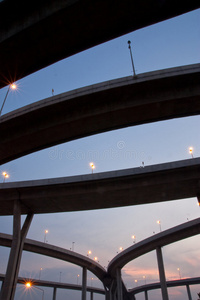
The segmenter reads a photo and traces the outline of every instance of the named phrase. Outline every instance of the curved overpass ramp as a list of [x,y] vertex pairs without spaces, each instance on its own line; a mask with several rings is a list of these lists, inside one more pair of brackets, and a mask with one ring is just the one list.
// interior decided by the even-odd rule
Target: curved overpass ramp
[[[58,259],[69,262],[73,264],[75,264],[81,267],[85,267],[94,274],[102,281],[106,276],[106,272],[104,268],[99,264],[93,260],[89,258],[75,252],[62,248],[52,245],[44,243],[29,239],[26,239],[25,241],[23,250],[43,255]],[[0,245],[3,246],[7,247],[11,247],[12,241],[12,236],[7,234],[0,233]]]
[[30,5],[26,0],[2,0],[0,3],[0,19],[2,25],[0,31],[0,55],[1,59],[0,78],[0,88],[8,84],[8,81],[15,81],[57,61],[94,46],[138,29],[196,9],[200,7],[198,0],[193,0],[182,2],[178,0],[151,0],[135,1],[125,0],[121,1],[103,0],[62,0],[52,1],[44,0],[42,1],[36,0]]
[[188,222],[177,226],[152,236],[142,241],[137,243],[123,251],[115,257],[112,260],[109,264],[107,272],[111,277],[115,276],[117,268],[123,268],[126,264],[135,259],[151,251],[156,249],[158,247],[162,247],[167,245],[181,240],[187,238],[191,237],[200,233],[200,218],[193,220]]
[[21,210],[22,214],[33,213],[49,213],[109,208],[157,202],[200,196],[200,158],[192,159],[156,165],[148,166],[144,168],[136,168],[95,174],[31,181],[7,183],[0,183],[0,215],[13,215],[14,200],[19,200],[21,205]]
[[45,99],[4,115],[0,119],[1,144],[0,151],[0,164],[2,164],[30,153],[61,143],[103,132],[130,126],[163,120],[188,116],[200,114],[200,64],[186,66],[141,74],[134,78],[132,76],[105,82],[76,90]]

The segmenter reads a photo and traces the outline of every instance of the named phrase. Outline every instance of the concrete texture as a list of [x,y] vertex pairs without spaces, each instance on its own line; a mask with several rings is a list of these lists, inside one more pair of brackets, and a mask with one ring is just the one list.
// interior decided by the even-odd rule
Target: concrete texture
[[82,88],[42,100],[9,113],[0,117],[1,146],[0,149],[0,165],[30,153],[55,145],[83,137],[107,131],[151,122],[200,114],[200,64],[174,68],[137,75],[137,78],[127,77],[105,82],[87,87]]
[[149,166],[109,172],[68,177],[41,180],[18,182],[0,184],[0,215],[13,215],[14,200],[20,199],[22,214],[26,214],[31,212],[35,214],[86,210],[117,207],[158,202],[194,197],[200,194],[200,157],[191,159]]
[[178,0],[151,0],[135,1],[125,0],[121,1],[103,0],[60,0],[54,1],[42,0],[44,1],[35,0],[33,5],[28,4],[26,0],[5,0],[0,2],[0,20],[1,24],[0,35],[0,55],[1,59],[0,78],[0,88],[8,84],[8,81],[15,81],[55,62],[79,52],[127,33],[190,11],[200,7],[199,0],[193,0],[182,2]]

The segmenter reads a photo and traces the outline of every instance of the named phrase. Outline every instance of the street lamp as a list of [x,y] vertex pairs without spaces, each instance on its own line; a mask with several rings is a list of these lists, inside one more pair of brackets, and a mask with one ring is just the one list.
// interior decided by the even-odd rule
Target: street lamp
[[146,286],[146,276],[144,274],[143,278]]
[[2,107],[1,105],[0,116],[1,116],[2,111],[7,98],[8,94],[10,90],[10,89],[15,90],[17,88],[16,84],[12,83],[13,84],[9,84],[7,92],[3,102]]
[[90,249],[87,254],[88,258],[91,253],[92,255],[92,251]]
[[48,232],[48,230],[45,230],[44,239],[44,243],[46,243],[47,242],[46,237],[46,236]]
[[132,235],[133,242],[135,245],[136,241],[136,236],[134,235]]
[[194,158],[193,155],[193,147],[190,147],[189,149],[189,153],[190,153],[192,158]]
[[92,174],[95,167],[94,163],[92,162],[91,161],[90,166],[92,169]]
[[77,284],[78,286],[78,281],[80,276],[78,273],[77,278]]
[[181,277],[180,268],[177,268],[177,271],[179,272],[179,276],[181,280]]
[[2,174],[4,178],[3,181],[4,184],[6,178],[9,178],[9,174],[8,173],[4,171]]
[[26,288],[31,288],[32,287],[41,291],[42,291],[42,300],[44,300],[44,290],[40,288],[33,285],[32,284],[31,282],[26,282],[25,284]]
[[135,281],[136,286],[137,286],[138,280],[136,278]]
[[160,233],[162,231],[161,228],[161,221],[159,220],[158,219],[157,224],[159,224],[160,229]]
[[129,45],[128,48],[130,49],[131,63],[132,61],[133,74],[134,78],[136,75],[134,65],[132,53],[131,46],[131,42],[129,39],[128,44]]
[[39,281],[41,276],[41,271],[44,269],[40,268],[39,275]]
[[72,251],[74,251],[74,246],[75,242],[72,242]]

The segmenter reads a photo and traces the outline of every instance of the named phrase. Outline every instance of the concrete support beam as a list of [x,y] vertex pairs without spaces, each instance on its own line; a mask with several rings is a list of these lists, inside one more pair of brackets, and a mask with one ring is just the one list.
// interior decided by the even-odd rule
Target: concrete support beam
[[56,300],[57,289],[58,288],[54,287],[53,292],[53,300]]
[[186,286],[188,297],[189,300],[193,300],[192,299],[191,293],[189,285],[186,285]]
[[21,227],[21,206],[19,200],[15,200],[14,204],[13,217],[13,236],[10,254],[8,262],[6,274],[5,279],[3,283],[0,296],[0,300],[13,300],[15,295],[15,292],[18,276],[22,253],[25,239],[33,217],[33,214],[28,214],[25,221],[22,230]]
[[117,299],[119,300],[123,300],[122,287],[121,273],[121,269],[119,268],[118,267],[116,271],[117,283]]
[[145,296],[145,300],[148,300],[148,291],[146,289],[144,292]]
[[164,300],[169,300],[168,295],[166,282],[164,266],[162,254],[161,247],[157,247],[156,249],[158,265],[160,281],[161,286],[162,298]]
[[82,300],[86,300],[87,296],[86,298],[87,288],[87,268],[85,267],[83,267],[82,274]]
[[93,300],[93,292],[91,292],[90,295],[90,300]]

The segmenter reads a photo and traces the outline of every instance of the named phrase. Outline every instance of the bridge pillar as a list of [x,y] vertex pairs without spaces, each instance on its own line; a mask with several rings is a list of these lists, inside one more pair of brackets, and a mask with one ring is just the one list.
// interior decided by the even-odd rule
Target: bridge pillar
[[144,291],[145,295],[145,300],[148,300],[148,291],[146,290]]
[[160,282],[161,286],[162,298],[164,300],[169,300],[168,295],[166,282],[164,266],[163,260],[161,247],[157,247],[156,249],[157,257],[159,272]]
[[93,300],[93,292],[91,290],[90,295],[90,300]]
[[53,300],[56,300],[57,289],[58,288],[54,287],[53,292]]
[[86,300],[87,286],[87,271],[86,267],[83,267],[82,274],[82,300]]
[[189,285],[186,285],[186,287],[188,295],[188,299],[191,300],[192,300],[191,292],[190,289]]
[[119,300],[123,300],[122,287],[121,273],[121,269],[119,268],[118,267],[116,271],[117,281],[117,299]]
[[25,221],[23,226],[21,230],[21,207],[20,202],[19,200],[15,200],[14,204],[13,215],[13,235],[10,253],[7,268],[5,277],[4,281],[2,285],[0,296],[0,300],[13,300],[15,295],[15,292],[18,276],[22,253],[25,239],[29,228],[33,217],[32,213],[28,214]]

